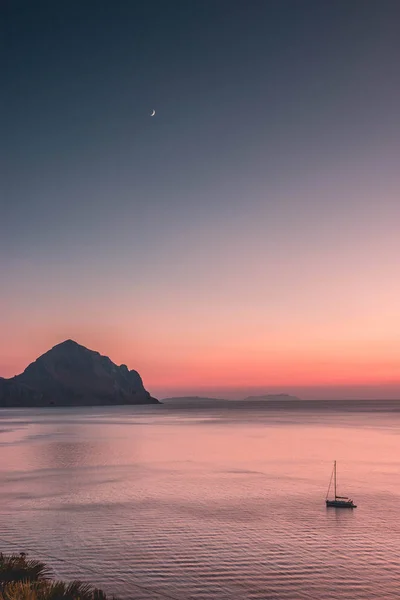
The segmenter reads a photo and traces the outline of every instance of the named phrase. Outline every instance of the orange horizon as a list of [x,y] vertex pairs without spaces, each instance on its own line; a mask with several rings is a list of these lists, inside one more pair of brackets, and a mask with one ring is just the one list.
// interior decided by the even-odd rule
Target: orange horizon
[[[287,389],[314,388],[369,387],[386,389],[399,387],[400,396],[400,364],[396,360],[393,347],[386,348],[386,355],[376,359],[364,348],[354,355],[355,347],[349,349],[340,356],[337,350],[325,350],[308,347],[301,352],[299,348],[253,348],[253,352],[239,347],[233,349],[213,347],[208,348],[208,352],[193,348],[184,352],[176,346],[164,354],[159,346],[143,348],[129,347],[127,341],[98,339],[87,336],[87,339],[75,339],[79,343],[108,356],[117,364],[126,364],[131,369],[137,370],[141,376],[147,389],[168,390],[193,390],[193,396],[197,390],[218,389],[223,390],[248,389],[281,389],[284,393]],[[22,372],[31,362],[62,340],[57,339],[45,345],[45,340],[23,345],[14,345],[8,354],[5,346],[0,346],[0,376],[8,378]]]

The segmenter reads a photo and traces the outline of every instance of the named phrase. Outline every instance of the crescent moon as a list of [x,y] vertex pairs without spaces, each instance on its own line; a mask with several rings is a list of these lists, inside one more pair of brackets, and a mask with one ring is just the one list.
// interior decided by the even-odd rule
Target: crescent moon
[[155,116],[156,112],[154,109],[153,110],[150,116],[152,117]]

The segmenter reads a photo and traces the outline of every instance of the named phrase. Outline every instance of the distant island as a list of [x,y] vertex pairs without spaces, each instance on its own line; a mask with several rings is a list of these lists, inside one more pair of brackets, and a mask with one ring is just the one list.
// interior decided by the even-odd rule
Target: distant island
[[298,397],[282,393],[278,394],[268,394],[256,396],[249,396],[244,399],[244,401],[292,401],[301,400]]
[[10,379],[0,378],[0,407],[76,406],[158,404],[158,400],[152,397],[144,387],[138,371],[128,369],[126,365],[117,366],[108,357],[88,349],[72,340],[67,340],[54,347],[28,366],[23,373]]
[[161,402],[165,403],[178,401],[181,402],[195,403],[199,402],[203,403],[205,402],[209,403],[218,402],[224,402],[229,401],[222,398],[218,398],[198,396],[179,396],[177,397],[171,397],[163,398]]
[[163,398],[162,402],[166,404],[170,404],[195,407],[214,406],[237,405],[242,404],[243,407],[247,402],[248,405],[253,404],[266,402],[295,401],[300,401],[301,399],[295,396],[282,393],[280,394],[268,394],[257,396],[249,396],[243,399],[232,399],[196,396],[184,396]]

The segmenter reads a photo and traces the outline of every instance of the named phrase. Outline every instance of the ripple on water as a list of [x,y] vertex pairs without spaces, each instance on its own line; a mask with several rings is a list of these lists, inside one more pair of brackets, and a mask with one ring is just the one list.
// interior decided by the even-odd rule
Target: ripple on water
[[[400,564],[399,483],[400,415],[381,416],[375,430],[367,416],[341,414],[336,422],[332,416],[307,420],[293,413],[279,412],[279,419],[247,415],[243,425],[238,418],[208,419],[176,415],[165,422],[162,415],[137,414],[131,419],[97,411],[95,419],[80,413],[75,420],[71,412],[66,422],[53,411],[50,420],[42,410],[33,419],[25,419],[22,432],[3,423],[8,443],[1,448],[8,461],[0,467],[0,521],[2,550],[24,550],[49,562],[59,577],[89,580],[126,599],[151,600],[167,596],[182,600],[246,599],[251,600],[342,600],[346,598],[367,600],[399,598]],[[349,487],[360,507],[354,511],[336,511],[324,507],[324,494],[333,456],[341,459],[340,483]]]

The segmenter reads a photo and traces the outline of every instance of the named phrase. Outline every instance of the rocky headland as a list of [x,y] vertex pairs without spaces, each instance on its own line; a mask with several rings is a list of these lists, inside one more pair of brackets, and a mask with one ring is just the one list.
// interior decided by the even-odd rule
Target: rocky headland
[[126,365],[117,366],[106,356],[88,349],[72,340],[68,340],[55,346],[28,366],[23,373],[9,379],[0,378],[0,407],[74,406],[144,404],[158,404],[158,400],[152,397],[144,387],[141,377],[137,371],[128,369]]

